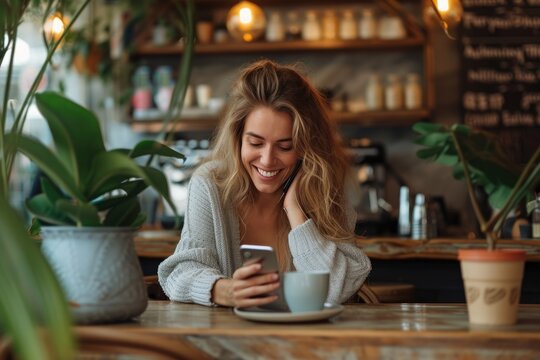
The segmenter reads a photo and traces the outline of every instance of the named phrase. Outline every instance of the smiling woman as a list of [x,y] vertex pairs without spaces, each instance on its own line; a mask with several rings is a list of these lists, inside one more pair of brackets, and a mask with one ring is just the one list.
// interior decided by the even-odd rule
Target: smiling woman
[[280,270],[325,271],[330,272],[330,285],[327,302],[343,303],[360,288],[371,268],[370,261],[352,241],[356,214],[344,197],[345,180],[348,174],[348,163],[339,143],[336,133],[329,120],[325,103],[321,96],[308,80],[292,67],[279,65],[270,61],[264,60],[252,64],[243,70],[231,93],[228,107],[215,143],[210,161],[199,169],[190,181],[186,215],[181,241],[174,254],[161,264],[158,271],[160,283],[171,300],[240,307],[265,305],[275,301],[277,297],[271,293],[281,286],[278,274],[259,275],[260,264],[241,266],[240,244],[270,245],[277,252]]

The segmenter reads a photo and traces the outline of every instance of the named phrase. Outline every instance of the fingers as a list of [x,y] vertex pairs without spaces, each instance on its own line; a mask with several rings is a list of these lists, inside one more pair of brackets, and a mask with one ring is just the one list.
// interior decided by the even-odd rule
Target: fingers
[[262,266],[260,263],[250,265],[241,267],[236,270],[233,275],[233,279],[238,280],[243,280],[248,278],[256,274],[257,274],[257,272],[261,270]]
[[233,301],[236,307],[247,307],[263,305],[270,303],[276,300],[277,296],[273,295],[263,296],[277,290],[280,286],[278,273],[265,274],[261,275],[256,275],[258,270],[260,270],[260,264],[256,264],[240,268],[234,273],[232,289],[233,293]]
[[241,308],[252,307],[264,305],[271,303],[277,300],[279,296],[273,295],[270,296],[262,298],[250,298],[238,300],[236,303],[236,307]]

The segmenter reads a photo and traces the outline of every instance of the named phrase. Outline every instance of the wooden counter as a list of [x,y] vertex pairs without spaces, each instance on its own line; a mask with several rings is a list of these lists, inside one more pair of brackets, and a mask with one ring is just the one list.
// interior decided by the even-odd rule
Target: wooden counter
[[214,308],[191,304],[151,301],[147,310],[140,318],[131,323],[86,327],[96,330],[100,328],[115,329],[119,331],[152,334],[190,343],[213,357],[223,359],[252,359],[256,358],[281,359],[321,359],[325,358],[340,359],[440,359],[444,358],[477,359],[503,359],[507,358],[540,359],[540,305],[521,305],[518,324],[501,328],[472,327],[468,324],[465,304],[395,304],[373,305],[347,305],[344,312],[332,319],[314,323],[292,324],[273,324],[252,322],[239,318],[229,309],[220,307]]
[[[427,240],[413,240],[394,237],[377,238],[357,238],[356,242],[358,246],[362,247],[368,256],[373,259],[436,259],[453,260],[457,259],[457,251],[461,248],[485,248],[485,240],[470,240],[454,238],[439,238]],[[137,253],[140,257],[164,259],[173,253],[180,238],[180,233],[173,231],[142,231],[135,239],[135,245]],[[524,249],[527,253],[527,261],[540,261],[540,240],[500,240],[497,248],[513,248]]]

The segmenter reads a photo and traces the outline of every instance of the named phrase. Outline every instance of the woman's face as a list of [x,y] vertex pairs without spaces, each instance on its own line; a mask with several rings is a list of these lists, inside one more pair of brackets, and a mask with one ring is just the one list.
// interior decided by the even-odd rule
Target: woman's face
[[258,106],[246,117],[241,144],[241,160],[255,187],[260,193],[271,194],[277,192],[281,195],[281,186],[292,172],[298,156],[293,148],[292,137],[292,119],[286,112],[279,112],[264,106]]

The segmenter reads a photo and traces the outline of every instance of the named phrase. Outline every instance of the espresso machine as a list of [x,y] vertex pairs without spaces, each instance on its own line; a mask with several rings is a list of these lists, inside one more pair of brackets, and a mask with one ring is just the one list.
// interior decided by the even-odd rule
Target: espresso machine
[[357,223],[355,232],[359,235],[370,236],[383,234],[388,231],[391,207],[385,199],[387,170],[385,149],[383,144],[364,138],[349,140],[349,146],[347,150],[351,160],[355,182],[355,190],[352,198],[354,199],[353,204],[357,213]]

